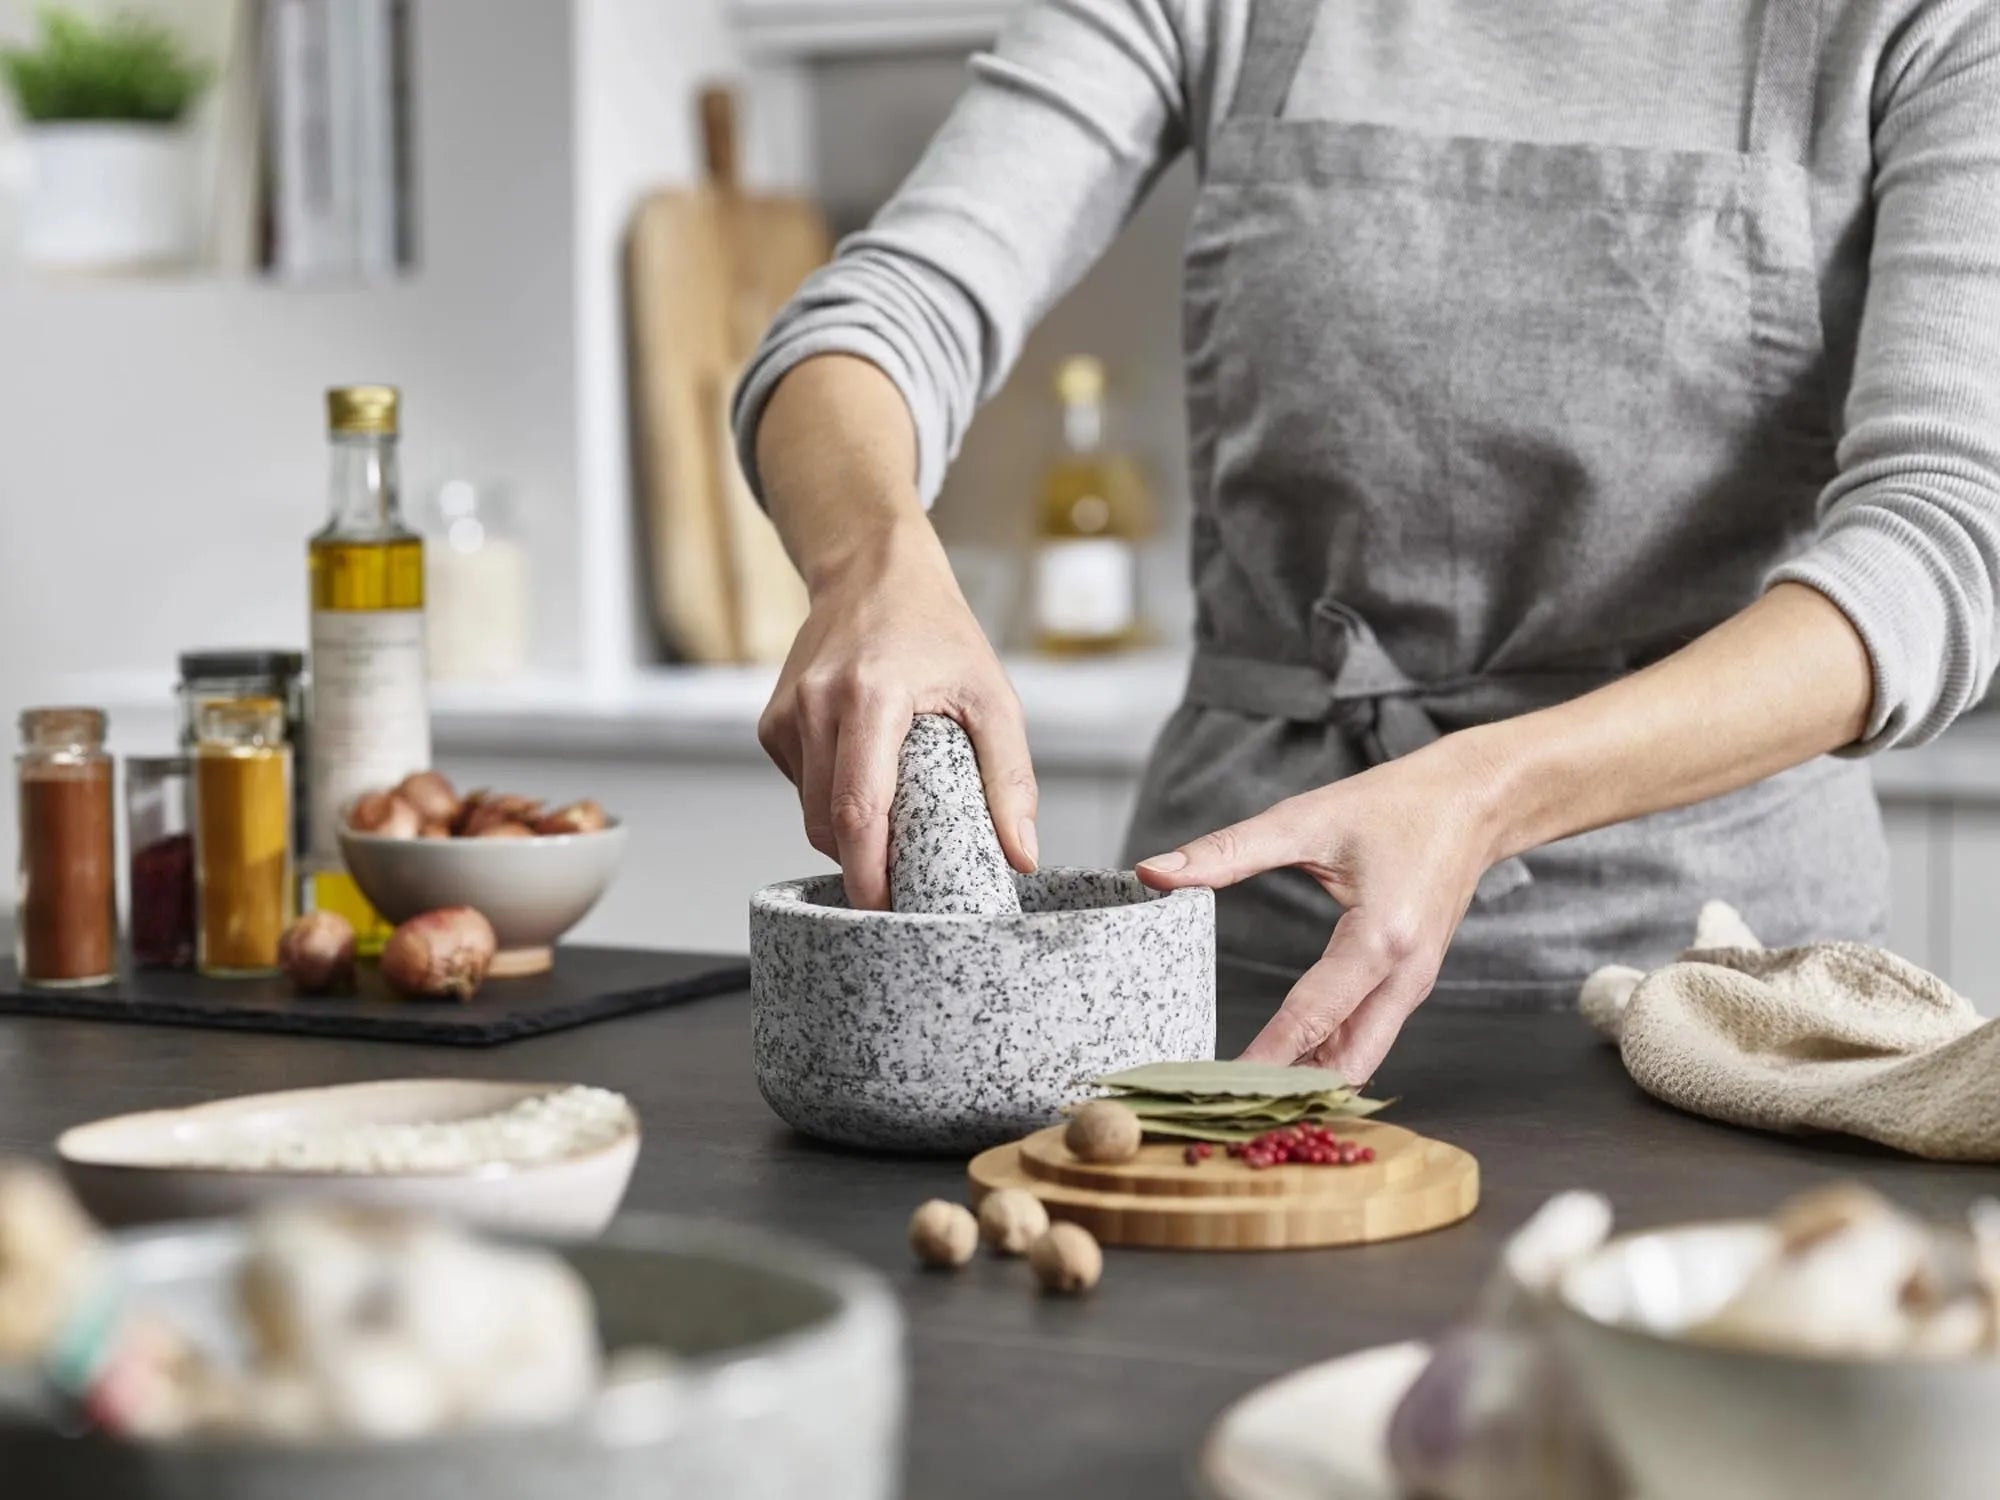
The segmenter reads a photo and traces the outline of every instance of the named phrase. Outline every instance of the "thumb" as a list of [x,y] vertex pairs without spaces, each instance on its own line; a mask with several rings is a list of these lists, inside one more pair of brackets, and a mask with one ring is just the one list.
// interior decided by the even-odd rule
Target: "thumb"
[[1148,886],[1165,891],[1190,886],[1226,887],[1266,871],[1294,863],[1299,858],[1287,821],[1276,808],[1252,818],[1211,832],[1171,852],[1145,859],[1136,866],[1136,873]]

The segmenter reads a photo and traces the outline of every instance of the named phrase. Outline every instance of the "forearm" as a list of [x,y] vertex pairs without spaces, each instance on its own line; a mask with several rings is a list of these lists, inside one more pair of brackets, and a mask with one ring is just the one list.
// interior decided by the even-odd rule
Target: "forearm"
[[1845,615],[1822,595],[1801,585],[1781,584],[1674,655],[1570,703],[1452,735],[1444,744],[1464,756],[1488,790],[1488,813],[1495,860],[1587,830],[1729,792],[1857,740],[1865,729],[1873,690],[1870,663],[1861,639]]
[[815,594],[834,579],[892,551],[933,555],[941,567],[944,560],[915,485],[916,441],[910,412],[894,384],[874,364],[850,356],[828,355],[805,360],[784,376],[765,406],[756,436],[756,450],[768,508],[792,561]]
[[1036,789],[1019,706],[996,656],[965,602],[915,488],[913,422],[899,390],[877,367],[857,358],[829,354],[797,363],[771,393],[754,436],[770,512],[811,593],[811,605],[759,725],[759,741],[798,789],[809,841],[842,866],[849,903],[860,909],[887,907],[888,813],[895,790],[899,750],[915,714],[936,712],[955,718],[972,737],[999,840],[1015,868],[1032,872],[1036,863]]

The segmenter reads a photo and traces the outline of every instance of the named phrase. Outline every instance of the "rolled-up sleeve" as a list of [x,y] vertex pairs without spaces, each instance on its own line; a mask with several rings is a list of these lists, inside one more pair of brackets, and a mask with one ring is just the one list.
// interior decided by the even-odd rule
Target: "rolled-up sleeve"
[[866,229],[844,240],[834,261],[811,276],[768,331],[737,388],[732,415],[742,468],[761,498],[754,439],[765,404],[783,375],[807,357],[844,352],[876,363],[902,392],[917,430],[918,490],[930,503],[979,403],[1001,385],[1033,324],[1093,263],[1185,140],[1186,38],[1171,0],[1041,0],[1014,19],[996,48],[973,59],[970,86],[905,183]]
[[1864,738],[1849,753],[1928,741],[1986,692],[2000,651],[2000,185],[2000,5],[1950,2],[1927,7],[1882,68],[1874,137],[1875,224],[1867,293],[1836,478],[1823,496],[1819,532],[1810,548],[1771,576],[1817,588],[1847,614],[1866,644],[1874,674],[1874,705]]

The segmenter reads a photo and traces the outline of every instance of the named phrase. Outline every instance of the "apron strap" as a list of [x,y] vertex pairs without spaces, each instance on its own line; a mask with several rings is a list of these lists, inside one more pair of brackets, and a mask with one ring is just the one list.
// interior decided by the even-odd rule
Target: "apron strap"
[[[1185,696],[1190,703],[1258,717],[1337,725],[1371,766],[1397,758],[1443,737],[1423,698],[1446,689],[1417,685],[1397,666],[1364,618],[1336,601],[1322,600],[1313,608],[1311,649],[1324,666],[1282,663],[1228,656],[1197,647]],[[1533,876],[1518,856],[1495,865],[1481,877],[1475,897],[1482,902],[1492,901],[1530,884]]]
[[1816,108],[1825,12],[1830,0],[1763,0],[1759,50],[1752,79],[1746,152],[1802,165],[1808,162]]
[[1254,0],[1241,66],[1229,111],[1229,118],[1277,118],[1282,112],[1319,11],[1320,0]]

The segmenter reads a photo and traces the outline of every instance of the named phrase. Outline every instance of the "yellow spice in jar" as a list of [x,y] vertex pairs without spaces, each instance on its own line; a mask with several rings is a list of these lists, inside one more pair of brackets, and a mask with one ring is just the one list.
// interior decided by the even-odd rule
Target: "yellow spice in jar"
[[282,710],[274,701],[257,699],[204,705],[194,758],[196,866],[198,889],[197,966],[203,973],[228,977],[274,973],[278,969],[280,939],[292,915],[290,751],[283,738]]

